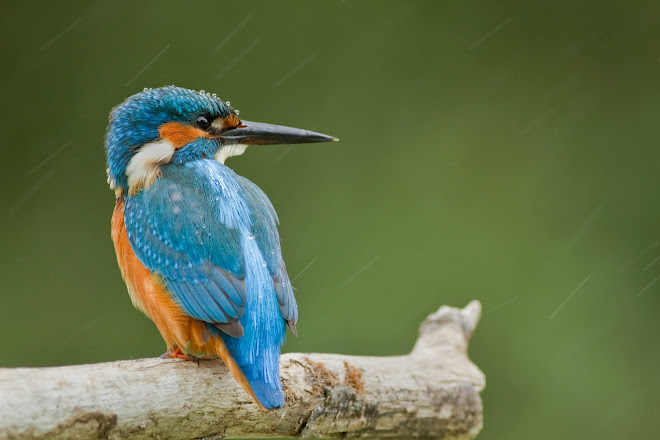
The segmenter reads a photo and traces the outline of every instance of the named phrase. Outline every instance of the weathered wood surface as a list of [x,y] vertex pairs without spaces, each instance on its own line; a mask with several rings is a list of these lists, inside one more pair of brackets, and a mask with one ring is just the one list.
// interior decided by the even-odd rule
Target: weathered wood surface
[[0,439],[126,439],[258,438],[263,437],[331,437],[468,439],[475,437],[482,427],[482,405],[479,393],[485,386],[484,374],[467,358],[466,352],[469,339],[479,319],[481,307],[475,300],[462,310],[443,306],[422,323],[417,343],[409,355],[388,357],[366,357],[329,354],[285,354],[281,360],[282,377],[287,404],[279,410],[269,411],[260,410],[237,384],[220,360],[201,361],[200,365],[180,360],[147,359],[65,367],[0,369]]

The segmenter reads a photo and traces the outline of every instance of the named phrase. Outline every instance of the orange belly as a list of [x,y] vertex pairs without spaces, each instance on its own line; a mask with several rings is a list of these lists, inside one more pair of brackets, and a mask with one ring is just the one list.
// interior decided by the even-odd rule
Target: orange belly
[[173,300],[161,281],[146,268],[139,260],[133,251],[128,239],[124,221],[124,204],[120,198],[117,202],[112,219],[112,235],[119,266],[133,304],[150,318],[156,325],[169,348],[175,346],[183,349],[192,342],[191,333],[200,326],[195,324],[195,320],[187,316]]
[[225,363],[234,377],[245,390],[258,402],[247,380],[228,352],[222,339],[209,333],[206,327],[206,323],[188,316],[174,300],[162,282],[156,274],[152,274],[139,260],[131,247],[125,227],[124,218],[124,204],[122,199],[118,199],[114,211],[112,219],[112,236],[119,266],[133,304],[150,318],[156,325],[167,345],[168,349],[178,348],[185,353],[200,357],[207,356],[219,356]]

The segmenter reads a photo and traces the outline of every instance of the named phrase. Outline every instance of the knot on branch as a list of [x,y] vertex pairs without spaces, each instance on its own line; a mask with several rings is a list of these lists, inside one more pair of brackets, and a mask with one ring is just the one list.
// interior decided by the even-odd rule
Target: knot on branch
[[464,353],[466,352],[468,343],[476,327],[481,315],[481,303],[475,300],[471,302],[463,309],[446,306],[442,306],[435,312],[427,317],[420,326],[418,339],[411,353],[413,355],[427,356],[429,352],[448,349],[449,348],[456,348]]

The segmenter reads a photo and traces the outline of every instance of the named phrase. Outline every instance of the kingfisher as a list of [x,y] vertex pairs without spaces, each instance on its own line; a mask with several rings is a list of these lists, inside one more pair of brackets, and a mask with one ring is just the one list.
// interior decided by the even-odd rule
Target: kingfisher
[[168,347],[163,357],[194,361],[206,357],[220,357],[237,381],[261,408],[270,409],[284,406],[284,397],[279,372],[279,360],[287,326],[295,335],[298,310],[291,283],[283,260],[277,227],[279,220],[270,200],[258,186],[237,174],[224,164],[227,158],[243,154],[248,146],[338,141],[334,137],[302,129],[242,120],[237,110],[214,94],[172,86],[144,90],[130,97],[111,111],[105,139],[108,182],[116,197],[111,233],[119,267],[134,306],[154,322]]

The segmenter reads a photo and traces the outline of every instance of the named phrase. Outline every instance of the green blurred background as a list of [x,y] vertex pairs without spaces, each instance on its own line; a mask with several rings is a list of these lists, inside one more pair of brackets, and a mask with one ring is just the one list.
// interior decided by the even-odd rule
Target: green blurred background
[[443,304],[462,306],[473,298],[483,302],[484,314],[470,346],[470,356],[486,374],[485,425],[479,439],[652,438],[660,411],[659,374],[660,208],[657,203],[660,127],[660,5],[656,2],[526,2],[522,1],[414,2],[350,1],[322,2],[13,2],[4,6],[0,22],[3,68],[0,72],[2,147],[1,277],[0,332],[3,336],[0,366],[58,365],[157,356],[166,349],[155,327],[132,307],[118,270],[109,234],[114,195],[106,185],[103,139],[109,109],[143,88],[172,84],[215,92],[238,108],[246,119],[298,126],[339,136],[341,143],[285,147],[256,147],[227,163],[268,193],[280,216],[284,254],[300,303],[299,337],[288,340],[285,350],[393,356],[411,350],[420,320]]

